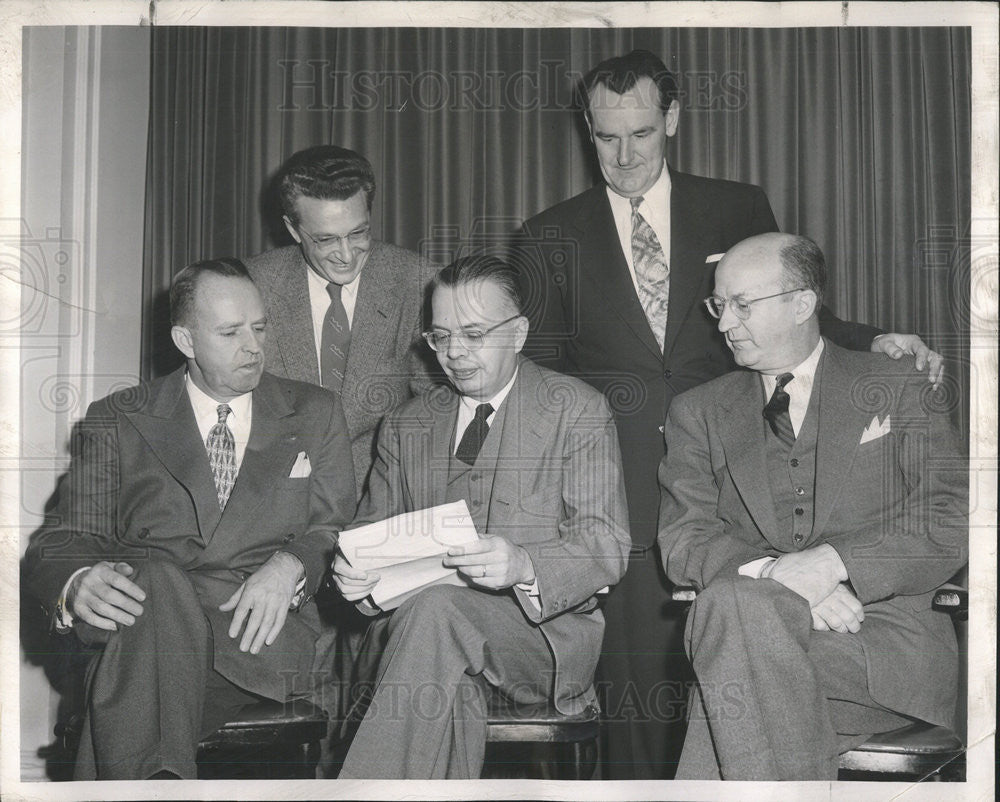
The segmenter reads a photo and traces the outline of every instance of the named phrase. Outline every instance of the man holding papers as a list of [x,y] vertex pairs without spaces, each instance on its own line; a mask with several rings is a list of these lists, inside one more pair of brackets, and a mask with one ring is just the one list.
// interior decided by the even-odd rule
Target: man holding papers
[[[390,615],[376,620],[384,641],[372,701],[347,755],[340,778],[478,778],[485,750],[487,693],[491,686],[526,704],[552,700],[559,710],[572,714],[595,702],[592,681],[605,627],[595,596],[623,576],[630,542],[616,431],[604,396],[579,381],[539,367],[519,356],[528,331],[513,270],[489,256],[458,260],[439,274],[432,285],[433,327],[424,335],[452,384],[408,402],[384,419],[370,483],[353,525],[358,526],[456,502],[465,502],[479,537],[460,545],[440,534],[442,562],[462,584],[435,584],[406,599]],[[380,583],[380,573],[351,566],[341,552],[333,563],[336,582],[346,599],[363,603]],[[422,536],[449,531],[447,516]]]

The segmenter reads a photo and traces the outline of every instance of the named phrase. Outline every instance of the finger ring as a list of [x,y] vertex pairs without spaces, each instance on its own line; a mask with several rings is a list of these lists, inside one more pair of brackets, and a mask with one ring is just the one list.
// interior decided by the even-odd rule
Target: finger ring
[[486,566],[484,565],[482,566],[481,567],[481,578],[486,576]]

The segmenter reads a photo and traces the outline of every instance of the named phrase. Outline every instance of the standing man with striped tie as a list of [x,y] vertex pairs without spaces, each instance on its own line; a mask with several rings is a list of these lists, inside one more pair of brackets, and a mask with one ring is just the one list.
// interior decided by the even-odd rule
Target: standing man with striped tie
[[196,778],[196,744],[247,705],[263,697],[282,701],[294,695],[313,695],[322,703],[321,689],[311,686],[320,616],[311,600],[332,558],[336,533],[354,515],[355,487],[347,429],[337,397],[316,387],[271,376],[262,370],[267,328],[262,301],[242,262],[221,258],[188,266],[175,277],[170,292],[173,341],[186,357],[186,365],[166,377],[113,394],[92,404],[76,433],[71,469],[60,489],[57,512],[31,542],[25,558],[25,584],[51,612],[55,629],[90,645],[104,644],[89,675],[86,718],[74,779]]
[[276,375],[320,385],[340,396],[351,437],[359,498],[373,461],[375,432],[383,415],[432,384],[419,347],[424,292],[437,267],[417,254],[376,239],[371,233],[371,213],[377,187],[371,165],[362,154],[333,145],[321,145],[297,152],[283,165],[276,180],[284,214],[283,222],[296,244],[271,250],[248,259],[247,266],[262,295],[270,328],[265,350],[266,369]]

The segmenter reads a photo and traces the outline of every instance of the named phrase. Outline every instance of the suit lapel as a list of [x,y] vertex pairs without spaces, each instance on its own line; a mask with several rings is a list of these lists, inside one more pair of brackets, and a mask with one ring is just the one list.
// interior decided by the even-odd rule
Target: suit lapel
[[168,472],[187,490],[192,499],[202,537],[206,540],[210,539],[221,517],[216,490],[205,446],[201,439],[185,386],[186,367],[182,367],[171,374],[160,384],[155,386],[154,393],[144,411],[126,415]]
[[744,503],[764,537],[773,542],[778,534],[777,522],[774,511],[774,502],[768,478],[761,411],[764,403],[759,376],[755,372],[747,371],[742,374],[742,387],[731,395],[728,403],[722,405],[727,414],[718,423],[720,430],[719,435],[724,447],[728,470]]
[[284,373],[289,377],[319,385],[320,380],[307,278],[308,266],[297,247],[294,251],[294,264],[290,263],[281,272],[280,283],[273,288],[270,313],[268,322],[274,333],[274,340],[284,366]]
[[[544,416],[539,413],[537,389],[541,380],[541,374],[537,366],[528,359],[520,359],[517,377],[505,402],[495,462],[500,469],[495,471],[487,513],[487,531],[502,528],[517,511],[511,507],[520,497],[524,487],[522,472],[526,458],[533,460],[538,452],[535,442],[546,442],[545,431],[558,422],[558,415]],[[515,469],[506,468],[502,466],[515,466]]]
[[662,355],[638,298],[621,245],[604,185],[594,189],[590,209],[574,223],[578,228],[578,235],[575,239],[580,243],[583,258],[598,268],[588,271],[579,278],[583,281],[590,279],[595,285],[593,295],[602,304],[609,304],[622,319],[642,345],[652,352],[658,361],[662,361]]
[[[357,393],[356,385],[370,375],[370,371],[377,366],[387,351],[387,345],[395,334],[390,323],[399,318],[398,308],[404,300],[393,285],[391,272],[384,258],[380,242],[374,242],[366,264],[360,274],[358,291],[351,329],[351,339],[342,394],[346,398],[352,398]],[[345,404],[345,413],[351,418],[360,405]],[[358,421],[348,420],[352,430]],[[362,389],[359,395],[363,399],[366,394]]]
[[814,538],[821,535],[840,493],[844,477],[849,475],[866,421],[859,414],[852,401],[850,392],[845,392],[852,384],[854,378],[842,363],[834,347],[827,340],[817,370],[817,385],[812,392],[819,392],[816,467],[816,498],[814,520]]
[[[670,284],[667,327],[665,337],[664,353],[668,355],[676,340],[688,311],[702,300],[696,296],[704,285],[705,272],[713,269],[703,262],[719,239],[713,227],[716,216],[698,193],[692,193],[686,175],[669,170],[671,179],[671,194],[670,205],[671,223]],[[695,313],[702,311],[696,308]]]
[[[452,450],[452,442],[458,409],[458,394],[449,386],[441,386],[433,391],[427,396],[428,402],[425,413],[427,427],[430,431],[430,455],[420,448],[414,451],[417,462],[408,475],[427,477],[428,487],[425,491],[429,497],[432,507],[445,503]],[[413,436],[402,431],[401,436]]]

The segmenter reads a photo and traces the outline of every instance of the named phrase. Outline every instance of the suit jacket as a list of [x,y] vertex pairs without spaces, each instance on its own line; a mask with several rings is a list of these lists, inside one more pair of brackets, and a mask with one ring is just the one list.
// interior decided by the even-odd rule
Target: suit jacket
[[[375,430],[385,414],[409,398],[430,386],[427,356],[420,337],[424,289],[436,271],[436,266],[414,253],[376,240],[362,271],[352,325],[351,340],[341,398],[352,443],[357,490],[359,497],[372,462]],[[275,375],[319,385],[320,380],[307,283],[308,267],[297,244],[261,253],[245,262],[262,295],[269,322],[268,335],[265,342],[265,365]]]
[[[512,590],[525,614],[524,626],[540,626],[556,658],[555,702],[561,711],[576,712],[595,701],[591,685],[603,636],[604,620],[596,605],[596,592],[619,581],[625,570],[629,544],[619,450],[612,419],[605,398],[582,382],[554,373],[522,358],[514,384],[494,422],[474,470],[484,461],[497,465],[486,504],[469,504],[478,532],[505,536],[528,551],[536,574],[540,610],[522,590]],[[359,507],[354,526],[444,503],[460,396],[451,387],[440,386],[388,415],[379,437],[377,456],[368,490]]]
[[[871,698],[893,710],[938,724],[954,724],[957,661],[954,631],[948,615],[931,610],[932,593],[967,561],[967,460],[944,405],[928,392],[925,375],[914,370],[912,360],[894,361],[882,355],[847,351],[827,342],[817,371],[818,423],[813,534],[802,549],[829,542],[841,555],[857,597],[866,609],[858,637],[865,652]],[[718,577],[736,575],[739,565],[762,556],[778,556],[793,549],[789,533],[778,529],[766,465],[762,411],[764,400],[758,373],[739,370],[683,394],[672,403],[666,426],[667,453],[659,472],[664,491],[658,538],[670,580],[702,589]],[[876,422],[889,421],[889,433],[862,443],[863,433]]]
[[[255,656],[241,653],[226,632],[232,615],[215,609],[278,549],[297,555],[305,568],[307,597],[316,592],[336,545],[335,532],[351,519],[355,505],[354,482],[347,434],[339,401],[319,388],[265,374],[253,393],[252,426],[243,462],[225,510],[220,511],[208,457],[185,388],[185,367],[165,377],[112,395],[93,403],[78,428],[71,467],[60,488],[56,517],[32,539],[25,561],[27,583],[43,605],[53,605],[72,572],[103,560],[122,560],[137,566],[146,560],[167,561],[186,569],[213,629],[216,668],[246,689],[283,699],[286,690],[278,672],[284,669],[303,669],[303,665],[287,665],[292,654],[310,660],[319,624],[314,604],[305,604],[297,615],[289,615],[278,640]],[[288,478],[300,451],[308,455],[313,473],[307,478]]]
[[[678,394],[734,368],[729,351],[701,300],[712,293],[717,257],[748,236],[778,230],[765,193],[759,187],[671,171],[671,233],[668,319],[662,355],[639,302],[619,240],[603,183],[526,221],[513,260],[523,274],[532,326],[526,353],[547,366],[583,379],[605,393],[614,410],[623,453],[628,455],[624,466],[633,537],[640,545],[650,545],[655,537],[659,492],[654,473],[663,453],[661,428],[669,403]],[[846,324],[823,312],[824,332],[846,346],[867,349],[878,330]]]

